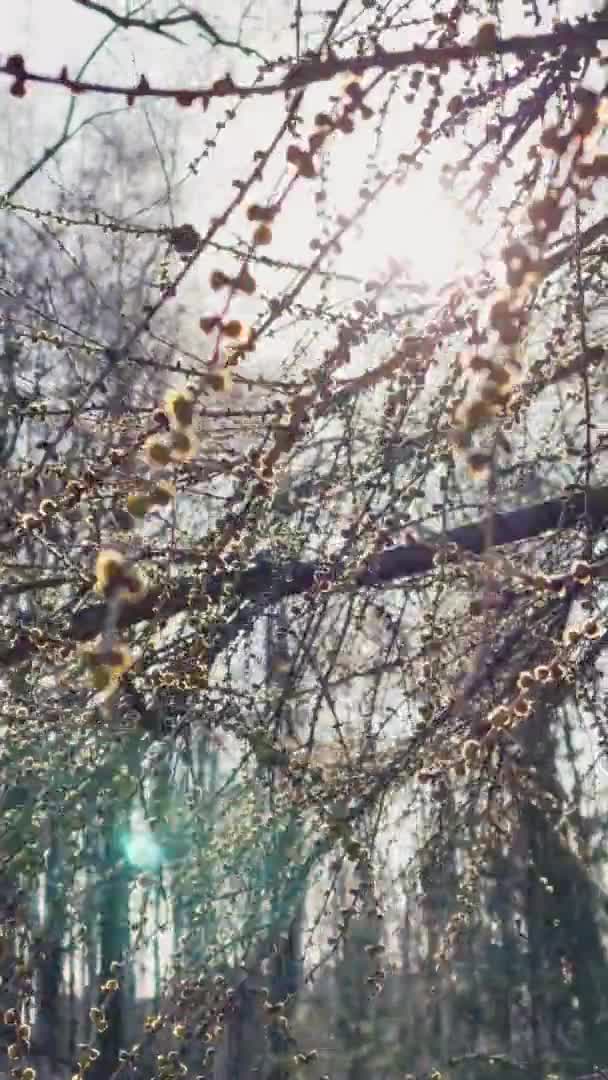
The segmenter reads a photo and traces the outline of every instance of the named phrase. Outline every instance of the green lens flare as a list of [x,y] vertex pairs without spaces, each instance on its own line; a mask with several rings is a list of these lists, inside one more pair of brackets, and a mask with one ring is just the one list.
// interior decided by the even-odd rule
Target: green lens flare
[[123,838],[123,845],[126,856],[131,864],[143,870],[158,869],[163,862],[163,853],[161,847],[151,833],[142,830],[135,832],[130,832]]

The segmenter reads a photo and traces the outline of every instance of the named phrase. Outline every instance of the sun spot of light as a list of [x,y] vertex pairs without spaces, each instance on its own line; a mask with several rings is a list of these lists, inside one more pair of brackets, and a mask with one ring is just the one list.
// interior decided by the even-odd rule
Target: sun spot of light
[[131,864],[141,870],[157,870],[163,862],[163,852],[162,848],[153,835],[151,831],[142,829],[127,832],[124,836],[122,841],[125,854]]
[[465,211],[442,187],[437,176],[427,170],[410,177],[405,186],[388,188],[370,209],[349,250],[349,262],[354,271],[372,278],[384,270],[389,260],[395,260],[408,268],[408,275],[417,285],[438,290],[466,275],[473,274],[480,268],[483,230],[469,220]]

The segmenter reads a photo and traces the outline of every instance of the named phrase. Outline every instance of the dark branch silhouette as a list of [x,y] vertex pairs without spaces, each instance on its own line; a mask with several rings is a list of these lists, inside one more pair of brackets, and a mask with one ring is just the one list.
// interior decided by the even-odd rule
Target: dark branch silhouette
[[124,29],[140,29],[168,39],[178,44],[183,44],[176,35],[169,32],[169,28],[191,24],[201,31],[212,45],[235,49],[247,56],[254,56],[265,63],[265,58],[257,49],[243,44],[239,41],[226,38],[214,27],[204,15],[189,8],[181,14],[150,19],[146,19],[133,15],[121,15],[97,0],[74,0],[77,4],[109,19],[116,25]]
[[[304,594],[317,584],[339,580],[346,567],[336,564],[329,573],[316,562],[294,561],[276,564],[264,558],[246,569],[235,572],[217,572],[209,575],[201,586],[200,579],[182,578],[171,587],[151,590],[139,601],[123,605],[118,620],[119,627],[127,628],[154,618],[164,620],[189,610],[198,610],[219,599],[229,586],[238,601],[262,600],[265,607],[281,599]],[[608,485],[587,492],[565,493],[560,497],[493,516],[492,525],[494,546],[501,547],[528,540],[553,530],[571,528],[583,518],[595,528],[608,516]],[[425,574],[433,569],[437,555],[446,544],[452,544],[470,554],[481,555],[486,547],[487,523],[482,521],[452,529],[434,545],[430,543],[414,543],[387,548],[358,569],[349,572],[346,579],[352,588],[374,587]],[[76,643],[93,639],[102,631],[107,617],[106,602],[97,602],[84,607],[72,617],[62,632],[63,639]],[[0,664],[6,666],[26,660],[35,650],[34,641],[26,632],[0,649]],[[212,659],[224,647],[221,638],[210,651]]]
[[542,54],[561,49],[576,49],[596,54],[598,42],[608,39],[608,20],[599,20],[574,26],[565,23],[552,32],[538,35],[518,35],[502,39],[498,38],[488,45],[475,43],[434,47],[414,46],[406,50],[388,51],[378,49],[367,55],[320,60],[315,56],[292,66],[281,81],[251,85],[236,84],[228,74],[207,87],[166,88],[152,86],[143,75],[136,85],[115,85],[85,80],[71,79],[65,66],[57,76],[30,71],[20,55],[12,55],[0,68],[0,72],[15,79],[10,91],[16,96],[23,96],[27,82],[53,86],[62,86],[74,93],[92,92],[110,96],[125,97],[130,104],[140,98],[172,99],[182,106],[188,106],[199,100],[206,107],[211,99],[227,97],[244,98],[266,96],[298,89],[329,80],[339,75],[359,76],[370,70],[393,71],[411,66],[436,67],[455,62],[467,63],[484,56],[505,55],[525,56],[537,53]]

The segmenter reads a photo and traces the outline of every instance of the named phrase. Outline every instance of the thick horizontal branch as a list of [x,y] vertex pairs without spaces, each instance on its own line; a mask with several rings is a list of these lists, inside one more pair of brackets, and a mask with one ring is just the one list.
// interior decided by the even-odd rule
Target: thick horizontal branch
[[125,97],[130,104],[138,98],[149,97],[174,100],[180,105],[190,105],[198,100],[206,106],[211,99],[236,96],[242,98],[266,96],[297,89],[332,79],[338,75],[351,74],[357,76],[374,69],[390,71],[413,66],[435,67],[455,62],[467,62],[486,56],[510,54],[520,56],[558,51],[565,48],[593,51],[599,42],[608,39],[608,20],[599,19],[574,26],[564,23],[551,32],[537,35],[517,35],[480,45],[475,42],[436,47],[413,46],[405,50],[387,51],[378,47],[373,53],[362,56],[338,57],[334,55],[324,60],[313,57],[292,66],[283,79],[278,82],[249,85],[238,84],[228,75],[205,87],[170,88],[150,85],[144,75],[136,85],[115,85],[70,78],[65,68],[56,76],[28,70],[21,56],[11,56],[0,68],[0,73],[15,79],[11,92],[22,97],[27,83],[62,86],[74,93],[94,92],[105,95]]
[[[258,610],[281,599],[304,594],[322,580],[328,581],[327,573],[316,562],[292,561],[281,564],[262,559],[243,571],[214,573],[202,583],[189,578],[179,580],[169,588],[152,590],[140,601],[122,607],[118,625],[124,629],[154,619],[162,621],[184,612],[198,610],[221,597],[229,587],[237,602],[258,601]],[[608,486],[591,489],[586,498],[585,492],[577,492],[495,516],[493,523],[494,546],[501,547],[531,539],[548,532],[573,527],[585,514],[595,529],[608,517]],[[422,543],[395,546],[384,550],[348,578],[352,588],[372,587],[427,573],[432,570],[436,553],[442,543],[451,543],[472,554],[482,554],[486,543],[487,521],[453,528],[434,546]],[[75,643],[93,639],[102,631],[107,617],[107,608],[105,602],[97,602],[80,609],[60,632],[63,640]],[[25,632],[11,643],[0,648],[0,664],[6,666],[26,660],[34,651],[35,644]],[[333,568],[332,577],[338,580],[347,568],[339,564]]]

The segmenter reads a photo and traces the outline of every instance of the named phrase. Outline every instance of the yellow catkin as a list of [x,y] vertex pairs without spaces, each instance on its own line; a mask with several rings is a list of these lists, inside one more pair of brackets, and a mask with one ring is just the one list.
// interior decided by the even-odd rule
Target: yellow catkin
[[253,239],[254,246],[264,246],[269,245],[272,241],[272,229],[265,223],[259,224],[254,232]]
[[189,428],[192,424],[194,417],[194,399],[192,394],[186,390],[180,391],[168,391],[164,400],[164,407],[170,423],[173,427],[182,428]]
[[105,692],[111,689],[115,684],[111,669],[103,665],[101,665],[94,668],[91,673],[91,682],[94,689],[99,692]]
[[120,552],[110,549],[104,549],[98,553],[96,565],[96,590],[106,597],[114,595],[132,601],[139,599],[145,591],[143,583],[136,570],[127,568],[124,557]]
[[150,436],[146,441],[143,449],[144,455],[149,465],[153,467],[160,468],[168,465],[171,460],[171,449],[167,442],[157,436]]
[[171,443],[171,455],[174,461],[187,462],[192,460],[198,448],[198,442],[193,432],[189,431],[180,430],[174,432]]
[[149,496],[143,493],[136,493],[128,496],[127,503],[128,512],[134,517],[142,519],[153,505]]
[[533,686],[536,680],[536,677],[534,673],[530,671],[522,671],[518,677],[517,682],[518,688],[523,691],[528,689]]
[[113,549],[103,549],[98,554],[96,564],[96,587],[98,592],[105,593],[112,590],[113,586],[117,584],[122,579],[125,569],[125,561],[124,557],[120,552]]

